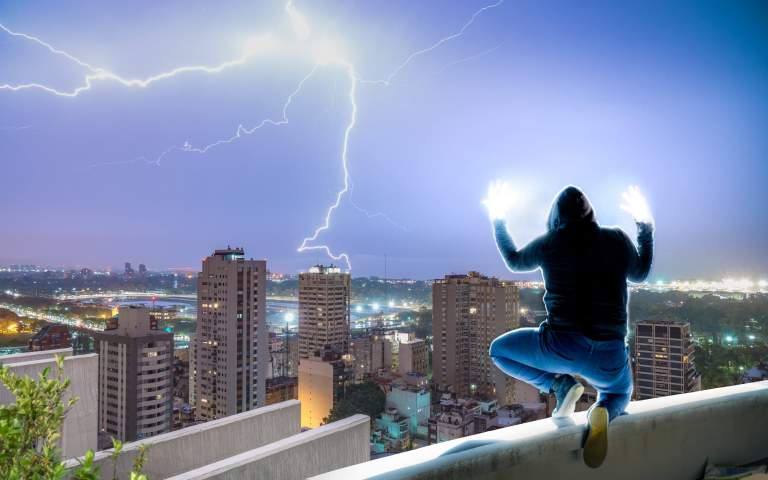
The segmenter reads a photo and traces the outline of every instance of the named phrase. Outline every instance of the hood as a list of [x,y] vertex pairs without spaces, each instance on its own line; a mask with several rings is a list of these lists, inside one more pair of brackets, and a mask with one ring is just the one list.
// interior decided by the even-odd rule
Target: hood
[[559,193],[553,202],[550,214],[548,220],[548,230],[555,230],[561,229],[571,225],[597,225],[593,209],[589,201],[584,193],[576,187],[572,186],[568,186]]

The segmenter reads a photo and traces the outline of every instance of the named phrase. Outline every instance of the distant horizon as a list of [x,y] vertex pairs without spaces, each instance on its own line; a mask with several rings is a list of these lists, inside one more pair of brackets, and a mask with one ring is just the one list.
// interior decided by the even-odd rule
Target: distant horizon
[[[446,275],[463,275],[475,271],[487,276],[507,280],[544,282],[539,270],[525,273],[517,273],[508,271],[504,274],[495,274],[471,268],[461,271],[447,271],[434,276],[418,277],[403,275],[389,275],[385,277],[383,272],[379,273],[355,274],[354,269],[350,272],[353,278],[386,278],[390,280],[403,280],[426,281],[442,278]],[[95,271],[101,271],[119,275],[123,272],[125,261],[114,265],[62,264],[0,260],[0,268],[8,268],[12,266],[31,266],[54,271],[67,271],[88,268]],[[651,276],[644,284],[652,285],[661,282],[666,285],[672,282],[691,282],[701,281],[713,283],[726,280],[760,282],[768,282],[768,274],[764,275],[727,275],[719,277],[706,276],[692,277],[663,277]],[[150,273],[171,273],[175,272],[198,273],[202,267],[160,267],[144,264]],[[271,268],[268,259],[249,256],[246,250],[246,258],[267,261],[267,268],[270,273],[291,274],[297,274],[305,271],[316,264],[307,265],[304,269],[289,271]],[[130,261],[132,267],[135,271],[142,262]],[[329,265],[334,262],[319,262],[324,265]]]

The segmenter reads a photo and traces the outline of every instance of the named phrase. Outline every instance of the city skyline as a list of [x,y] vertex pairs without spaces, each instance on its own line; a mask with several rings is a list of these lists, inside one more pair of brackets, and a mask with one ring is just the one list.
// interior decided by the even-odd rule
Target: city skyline
[[[768,41],[759,24],[766,7],[750,2],[616,7],[599,1],[578,7],[565,4],[554,10],[534,4],[486,1],[439,9],[433,4],[297,5],[315,33],[333,41],[352,60],[361,79],[392,79],[387,86],[357,83],[357,122],[349,140],[349,169],[353,183],[319,241],[351,256],[354,276],[382,275],[385,253],[390,277],[438,278],[446,272],[477,271],[512,279],[499,260],[480,200],[489,181],[501,177],[524,187],[527,200],[509,226],[520,243],[543,231],[545,211],[557,190],[570,182],[585,188],[602,223],[621,225],[634,237],[634,225],[618,208],[620,193],[630,182],[642,185],[656,213],[658,252],[652,278],[765,278],[768,266],[763,246],[768,224],[760,206],[766,203],[763,129],[768,118],[765,63]],[[124,258],[159,268],[197,265],[201,256],[228,243],[244,246],[255,258],[266,258],[276,271],[294,272],[330,260],[320,251],[297,253],[295,248],[317,228],[343,182],[339,152],[351,113],[344,69],[323,69],[309,80],[289,108],[290,125],[270,128],[200,154],[176,150],[153,163],[171,145],[206,145],[266,118],[280,118],[283,102],[312,67],[312,60],[268,57],[218,75],[190,74],[134,90],[105,82],[75,98],[60,98],[42,91],[0,91],[0,154],[6,185],[1,194],[6,234],[0,240],[0,263],[120,265]],[[143,78],[186,64],[215,64],[239,54],[244,40],[274,27],[276,38],[290,37],[292,25],[282,2],[233,6],[213,11],[195,3],[182,10],[175,3],[156,9],[127,8],[110,11],[96,5],[50,6],[45,10],[16,5],[0,6],[0,23],[10,30],[33,35],[80,58],[130,78]],[[0,50],[9,62],[0,71],[0,84],[39,82],[70,91],[82,78],[82,68],[34,43],[0,30]],[[233,207],[214,211],[200,191],[207,191]],[[397,70],[409,56],[459,32],[464,31]],[[78,16],[78,24],[50,20],[64,14]],[[191,225],[214,235],[197,235]]]

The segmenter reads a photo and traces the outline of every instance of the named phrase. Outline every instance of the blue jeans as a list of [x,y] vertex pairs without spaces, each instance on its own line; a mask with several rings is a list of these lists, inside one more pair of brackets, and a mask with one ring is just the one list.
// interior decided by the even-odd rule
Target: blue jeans
[[549,393],[556,375],[561,374],[579,375],[592,385],[598,392],[596,405],[605,407],[608,411],[610,420],[622,414],[630,401],[632,390],[632,375],[629,363],[628,348],[624,340],[595,341],[578,333],[560,332],[553,331],[546,321],[537,328],[522,328],[502,334],[492,342],[490,348],[490,355],[496,365],[506,374],[530,384],[544,393]]

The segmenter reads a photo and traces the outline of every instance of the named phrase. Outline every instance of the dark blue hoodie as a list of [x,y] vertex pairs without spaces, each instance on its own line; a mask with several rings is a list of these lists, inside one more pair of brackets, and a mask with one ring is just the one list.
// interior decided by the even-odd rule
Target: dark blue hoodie
[[638,249],[621,229],[601,227],[596,221],[592,207],[584,194],[577,187],[569,186],[556,197],[549,216],[547,233],[537,238],[519,251],[515,246],[503,220],[496,220],[494,224],[497,245],[509,269],[518,272],[541,268],[546,289],[544,300],[548,314],[548,322],[553,330],[579,332],[594,340],[624,339],[627,333],[627,306],[628,300],[627,281],[642,282],[648,276],[652,262],[653,242],[653,228],[651,224],[638,223]]

